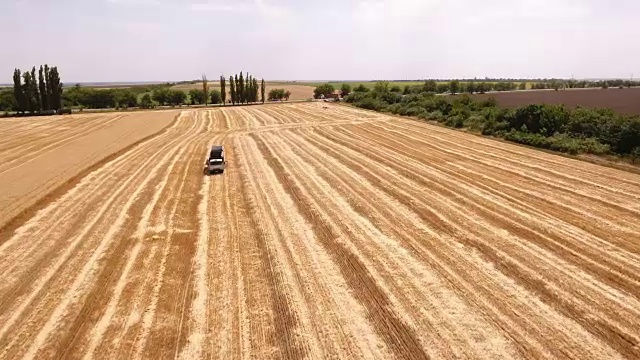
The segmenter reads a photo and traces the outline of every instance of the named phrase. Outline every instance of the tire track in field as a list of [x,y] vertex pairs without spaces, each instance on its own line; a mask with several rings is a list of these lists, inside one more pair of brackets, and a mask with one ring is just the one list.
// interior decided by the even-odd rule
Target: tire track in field
[[386,342],[395,355],[401,358],[430,358],[421,346],[414,333],[407,325],[397,318],[393,312],[392,307],[383,290],[378,287],[362,262],[352,253],[334,240],[340,238],[340,234],[327,223],[320,214],[312,210],[315,206],[307,201],[304,193],[277,157],[262,143],[258,143],[259,149],[291,197],[295,199],[298,212],[302,214],[309,223],[313,224],[316,235],[331,254],[341,270],[343,276],[352,289],[363,289],[363,292],[355,292],[356,298],[371,312],[377,314],[378,321],[373,323],[375,330]]
[[130,253],[126,263],[114,288],[113,293],[102,315],[94,327],[89,338],[89,343],[84,355],[84,359],[91,359],[94,355],[94,351],[105,334],[115,314],[116,308],[121,300],[123,292],[131,273],[133,266],[137,260],[143,246],[142,244],[151,220],[151,216],[160,199],[169,181],[169,176],[173,175],[173,170],[176,165],[178,159],[181,159],[186,149],[183,149],[175,155],[175,160],[170,163],[164,177],[155,188],[155,192],[152,198],[147,204],[138,223],[133,239],[136,243]]
[[[29,223],[24,226],[24,230],[19,229],[14,237],[15,241],[22,236],[26,236],[29,231],[36,230],[42,228],[47,231],[56,227],[46,226],[46,222],[48,218],[57,218],[54,216],[48,216],[51,211],[58,211],[65,212],[70,216],[74,213],[65,208],[66,204],[72,204],[69,200],[78,195],[96,195],[91,191],[85,189],[79,190],[86,185],[92,185],[91,178],[107,178],[98,174],[102,172],[111,173],[116,173],[114,166],[119,167],[132,164],[126,159],[132,156],[139,156],[144,149],[150,147],[153,143],[153,141],[135,147],[129,152],[122,157],[117,159],[98,170],[87,179],[82,181],[78,186],[47,208],[42,211]],[[123,193],[128,185],[132,183],[133,177],[123,183],[117,191],[105,201],[101,201],[104,205],[94,214],[93,220],[84,226],[84,228],[78,228],[79,233],[70,241],[62,255],[53,266],[49,269],[47,274],[43,274],[34,285],[34,289],[26,300],[22,300],[20,307],[12,312],[12,316],[5,324],[0,331],[0,340],[7,329],[34,299],[43,288],[57,273],[61,266],[66,263],[68,268],[70,265],[69,261],[71,254],[80,245],[79,241],[85,238],[116,198],[119,194]],[[77,256],[73,258],[73,263],[79,263],[81,258]],[[25,288],[32,285],[29,283],[23,283],[19,285]],[[139,174],[145,169],[139,169],[133,174]],[[3,245],[12,243],[12,239]],[[26,246],[30,244],[25,243],[20,246]],[[59,236],[65,236],[63,232]],[[42,302],[44,299],[37,299]],[[35,225],[42,223],[45,225]],[[132,163],[134,166],[139,164]],[[148,161],[147,157],[143,158]],[[82,248],[86,248],[85,244]]]
[[[258,209],[253,212],[267,217],[274,216],[264,212],[267,208],[284,215],[282,219],[268,219],[262,222],[279,224],[282,230],[281,245],[276,244],[272,251],[277,259],[277,264],[282,264],[283,272],[294,276],[286,275],[286,283],[292,283],[297,287],[305,283],[303,288],[295,292],[294,304],[299,304],[296,311],[299,325],[306,333],[325,334],[319,338],[320,344],[312,344],[309,356],[318,357],[359,358],[363,356],[370,358],[384,349],[368,324],[356,319],[364,319],[363,310],[359,310],[360,306],[350,294],[346,291],[348,287],[325,250],[312,236],[313,232],[309,225],[291,210],[294,204],[282,188],[267,188],[265,184],[279,184],[271,169],[265,168],[266,162],[262,159],[257,159],[250,154],[245,157],[253,159],[247,166],[254,174],[262,179],[253,183],[257,188],[252,193],[265,195],[263,199],[256,199]],[[341,305],[351,304],[349,314],[333,310]],[[260,153],[254,144],[249,143],[250,147],[243,152],[246,154]],[[299,224],[291,229],[284,229],[281,224]],[[324,304],[313,304],[318,297],[325,299]],[[362,337],[356,341],[350,339],[356,333]],[[269,230],[269,237],[275,240],[274,230]],[[283,264],[300,264],[295,266]]]
[[[208,272],[208,254],[210,243],[210,222],[209,218],[210,206],[209,204],[212,184],[211,177],[206,176],[199,190],[200,198],[197,215],[199,224],[198,229],[198,235],[196,252],[193,263],[194,273],[194,287],[195,293],[190,308],[190,323],[188,327],[190,330],[186,345],[179,354],[179,358],[184,359],[199,358],[203,358],[204,345],[207,341],[207,320],[209,316],[207,311],[208,295],[208,288],[207,284]],[[209,148],[215,143],[215,139],[220,139],[220,137],[212,138],[205,149]]]
[[[450,225],[447,224],[453,219],[442,219],[443,223],[433,223],[433,219],[437,218],[433,209],[429,209],[426,213],[432,215],[420,215],[423,221],[430,223],[440,232],[450,233],[453,238],[451,240],[455,239],[462,240],[461,234],[462,234],[471,229],[468,225],[463,225],[458,229],[447,230]],[[419,199],[424,195],[417,193],[407,199],[407,207],[420,209],[421,206],[414,200]],[[443,247],[443,245],[449,246],[449,242],[442,242],[433,244],[429,248],[430,251],[434,251]],[[494,297],[494,294],[500,294],[506,290],[504,289],[494,289],[487,293],[488,298]],[[513,305],[520,307],[519,311],[525,310],[529,312],[528,306],[530,306],[531,300],[523,300],[520,304],[526,304],[527,307],[522,308],[521,305],[515,304]],[[485,292],[480,289],[476,289],[471,293],[464,296],[468,299],[472,299],[478,291],[479,293]],[[530,318],[537,318],[540,313],[547,313],[552,314],[548,310],[544,311],[537,310],[539,311],[531,313]],[[459,286],[463,281],[465,275],[461,275],[464,277],[453,280],[452,284]],[[486,281],[489,281],[484,285],[493,285],[492,281],[495,279],[497,274],[493,274],[493,278],[489,277]],[[452,264],[453,268],[460,267],[456,264],[461,261],[457,257],[456,260],[452,260]],[[415,185],[397,185],[401,188],[411,189],[409,188],[415,188]],[[451,210],[445,209],[437,211],[441,214],[445,214],[450,213]],[[444,253],[440,253],[439,258],[446,259],[451,256]],[[494,303],[504,303],[506,299],[494,299]],[[537,323],[528,322],[530,323],[527,325],[523,325],[524,330]],[[482,273],[486,273],[490,274],[494,270],[485,269]],[[469,269],[460,271],[462,274],[469,274]],[[483,264],[477,264],[473,265],[469,264],[470,268],[473,268]],[[451,253],[459,252],[459,249],[453,248]],[[546,343],[547,339],[541,338],[541,343]],[[380,162],[376,161],[375,165],[379,167]],[[558,321],[558,323],[566,323],[566,321]],[[518,290],[513,294],[519,294]],[[538,332],[532,334],[538,336]],[[372,169],[376,167],[370,165]],[[460,214],[464,217],[464,212]],[[520,321],[518,316],[516,320]],[[528,349],[527,351],[532,351],[532,349]],[[362,163],[362,159],[360,162],[355,164]],[[362,151],[362,149],[358,149],[358,151]],[[386,173],[390,173],[388,169]],[[572,327],[568,326],[567,329]],[[555,327],[555,323],[552,323]],[[353,141],[351,137],[351,142]]]
[[[531,328],[531,324],[519,326],[519,316],[514,318],[515,322],[505,317],[510,311],[503,314],[501,310],[477,295],[484,293],[489,299],[505,291],[502,289],[495,289],[485,293],[485,289],[478,286],[483,283],[477,276],[469,283],[467,279],[471,273],[469,269],[461,268],[460,263],[469,264],[469,268],[483,269],[482,275],[486,273],[485,281],[501,277],[491,268],[486,268],[484,263],[478,263],[474,257],[468,260],[461,258],[453,258],[451,254],[459,254],[461,249],[454,246],[448,253],[440,250],[455,244],[455,237],[442,237],[437,232],[439,227],[434,210],[427,207],[427,203],[415,202],[423,196],[405,194],[400,190],[391,190],[396,188],[401,189],[409,189],[413,185],[400,183],[395,180],[391,182],[392,186],[385,185],[383,179],[387,179],[394,172],[387,170],[378,176],[372,174],[370,170],[380,168],[380,163],[368,163],[359,153],[355,152],[356,156],[353,161],[349,160],[345,164],[363,174],[367,174],[367,180],[407,207],[405,213],[409,214],[413,211],[417,211],[414,216],[409,216],[408,223],[399,227],[409,229],[416,227],[415,235],[417,242],[408,244],[409,248],[417,251],[416,255],[440,273],[463,297],[473,307],[481,307],[481,314],[491,314],[489,320],[496,323],[496,327],[507,330],[505,335],[512,337],[517,333],[524,339],[523,332]],[[546,342],[542,337],[538,343],[530,337],[525,344],[515,343],[525,357],[541,357],[543,352],[540,344]],[[325,151],[331,153],[336,146],[336,142],[330,142]],[[422,221],[435,228],[421,226]],[[495,304],[503,303],[504,299],[497,299]],[[397,217],[392,217],[394,221],[398,221]],[[534,330],[534,334],[538,337],[538,332]],[[426,255],[434,251],[434,255]],[[367,168],[361,167],[367,163]]]
[[[116,116],[112,118],[104,120],[96,124],[97,120],[91,119],[83,126],[77,128],[73,127],[72,131],[57,133],[53,136],[48,136],[41,140],[46,140],[46,145],[42,146],[36,141],[27,141],[25,145],[13,149],[7,154],[0,154],[4,161],[0,166],[0,175],[18,167],[27,165],[31,162],[45,155],[46,153],[66,145],[70,142],[80,138],[98,130],[104,129],[121,120],[124,116]],[[20,136],[20,143],[25,144],[24,138]],[[19,161],[15,166],[13,164]]]
[[[514,151],[515,145],[499,148],[492,145],[486,145],[482,142],[470,142],[470,144],[477,144],[481,148],[469,146],[469,142],[458,142],[438,136],[438,132],[430,134],[423,131],[416,132],[426,137],[436,139],[444,145],[463,149],[470,157],[477,161],[488,161],[492,159],[505,161],[516,165],[520,171],[527,169],[533,170],[537,176],[548,173],[554,180],[564,184],[563,179],[579,184],[592,186],[600,193],[608,192],[614,194],[621,194],[639,199],[637,192],[640,188],[640,182],[621,178],[620,175],[631,175],[622,171],[594,165],[571,159],[565,159],[561,164],[554,160],[562,157],[550,154],[545,157],[535,156],[543,152],[532,150],[526,152]],[[510,155],[515,155],[527,159],[531,159],[544,164],[557,164],[562,166],[559,170],[539,165],[531,161],[519,160]],[[386,124],[405,131],[415,129],[393,121]],[[608,182],[602,182],[603,176],[614,183],[617,187],[610,187]],[[569,167],[582,176],[572,175],[565,170]],[[587,170],[595,167],[599,168],[599,172],[594,173]],[[624,186],[634,186],[629,188],[631,192],[623,192]],[[459,135],[446,134],[453,139],[459,139]],[[565,186],[563,190],[572,191],[572,186]],[[582,167],[577,167],[575,163],[583,163]],[[484,157],[475,157],[475,154],[480,154]],[[590,194],[579,193],[584,197]],[[615,172],[616,176],[608,175]],[[403,132],[403,135],[412,136]],[[485,146],[489,151],[484,150]]]
[[[192,144],[187,170],[184,175],[179,191],[187,201],[181,201],[177,197],[167,218],[167,239],[162,249],[159,267],[155,275],[154,286],[150,297],[150,301],[145,311],[130,351],[131,358],[176,356],[176,352],[186,340],[181,332],[184,325],[183,319],[187,309],[186,301],[191,288],[191,274],[190,262],[184,260],[194,258],[196,249],[198,221],[196,217],[199,198],[193,196],[201,186],[202,178],[202,163],[199,158],[202,154],[198,150],[211,123],[211,118],[207,117],[205,122],[206,126],[201,126],[198,131],[199,135],[187,140]],[[198,122],[197,115],[193,122]],[[191,116],[198,113],[190,112]]]
[[[37,213],[33,219],[15,231],[12,238],[0,245],[0,255],[5,261],[0,261],[0,267],[5,264],[14,264],[7,270],[3,270],[3,276],[17,272],[16,266],[24,264],[33,265],[25,261],[29,258],[33,259],[36,255],[33,251],[47,251],[44,256],[40,254],[37,262],[41,265],[53,257],[47,246],[40,246],[44,244],[48,244],[52,238],[61,238],[66,236],[60,233],[64,228],[60,225],[70,221],[67,219],[77,219],[68,224],[68,228],[80,228],[83,219],[76,216],[74,212],[70,212],[63,206],[74,197],[79,196],[84,192],[88,194],[82,203],[75,202],[76,206],[83,204],[88,204],[95,199],[103,199],[109,191],[108,183],[114,181],[113,174],[129,172],[134,170],[138,165],[127,164],[130,158],[139,154],[150,145],[148,144],[135,145],[124,155],[104,165],[104,167],[94,171],[80,181],[75,187],[71,189],[59,199]],[[58,227],[37,226],[39,223],[48,221],[46,219],[57,219]],[[34,240],[26,242],[20,240],[29,237],[34,238]],[[29,285],[31,279],[22,285]],[[0,311],[4,303],[0,302]],[[103,173],[111,174],[104,177]]]
[[[545,358],[616,359],[640,357],[640,247],[633,239],[640,231],[637,221],[640,177],[484,139],[441,128],[348,107],[306,103],[257,107],[234,107],[183,112],[173,126],[97,164],[17,224],[10,232],[0,236],[0,358],[266,358]],[[224,143],[230,164],[223,176],[203,177],[201,170],[207,143]],[[26,134],[51,132],[60,122],[39,119],[34,123],[0,124]],[[63,128],[48,141],[59,142],[88,123],[73,118],[76,128]]]
[[[349,139],[351,139],[352,142],[353,140],[353,134],[350,134]],[[602,326],[596,326],[596,328],[602,328]],[[589,326],[587,326],[587,328],[592,328]]]
[[[637,174],[626,172],[571,159],[553,154],[549,154],[536,150],[528,149],[511,144],[507,146],[503,143],[486,138],[475,136],[471,137],[458,131],[439,127],[420,122],[403,119],[393,118],[392,125],[397,126],[401,125],[412,133],[416,133],[430,137],[445,136],[445,138],[438,137],[439,140],[448,142],[452,139],[465,140],[464,143],[471,144],[486,150],[489,155],[505,154],[513,161],[513,157],[528,159],[529,161],[521,162],[522,165],[529,166],[541,171],[552,169],[555,176],[564,176],[572,174],[591,177],[595,179],[604,180],[608,186],[610,180],[618,186],[622,187],[626,184],[635,186],[636,193],[640,184],[637,178]],[[536,164],[537,162],[544,163],[544,168]]]
[[[33,342],[26,355],[28,357],[34,356],[38,350],[42,347],[68,310],[71,305],[76,303],[83,294],[88,292],[87,287],[91,286],[92,278],[98,270],[96,263],[103,260],[108,262],[108,250],[117,235],[122,235],[121,231],[127,228],[126,224],[127,218],[135,217],[128,214],[129,210],[136,204],[136,202],[146,189],[148,184],[158,176],[159,169],[164,166],[170,158],[174,155],[174,151],[167,151],[161,159],[155,163],[147,175],[140,180],[136,181],[136,186],[131,193],[127,193],[128,199],[121,208],[120,214],[115,218],[115,222],[110,225],[98,247],[96,248],[91,257],[82,268],[72,285],[66,292],[65,296],[54,310],[51,316]],[[146,171],[146,167],[143,163],[137,173],[142,173]],[[186,144],[187,140],[182,140],[182,144]],[[131,177],[130,183],[133,183],[134,177]],[[115,258],[120,261],[120,255]],[[85,303],[85,308],[90,304]],[[91,228],[86,228],[89,232]],[[146,160],[150,163],[151,159]],[[125,234],[123,237],[128,238]],[[118,196],[118,192],[114,196]],[[78,238],[86,236],[86,234]]]
[[[598,244],[598,242],[602,242],[599,237],[594,237],[594,235],[604,238],[611,237],[613,232],[606,233],[592,228],[586,230],[590,232],[579,233],[581,231],[576,231],[575,224],[567,224],[567,230],[561,233],[561,237],[556,238],[559,243],[564,239],[572,239],[575,235],[577,233],[588,241],[583,240],[577,237],[576,236],[575,241],[580,242],[579,247],[573,247],[572,250],[580,253],[585,251],[589,248],[591,244]],[[630,272],[614,263],[610,262],[605,264],[616,271],[638,281],[634,272]],[[505,188],[501,187],[494,189],[490,188],[495,194],[503,198],[505,194],[518,197],[519,191],[509,192],[511,191],[505,191]],[[514,200],[519,202],[523,205],[526,211],[536,211],[534,207],[530,205],[532,202],[532,197],[528,196],[527,198],[522,198],[522,200]],[[548,223],[557,223],[557,220],[549,217],[543,213],[534,213],[537,218],[542,218]],[[598,258],[600,262],[603,260],[601,256],[599,256],[600,248],[596,248],[594,247],[592,251],[586,253],[592,258]],[[556,212],[557,219],[570,217],[572,215],[565,212]],[[620,258],[615,261],[619,261],[626,262],[626,266],[628,267],[638,263],[638,259],[635,259],[635,262],[628,262],[627,260]],[[477,178],[466,177],[466,179],[468,184],[477,183]],[[636,292],[637,287],[627,287],[626,289],[632,293]],[[626,279],[624,282],[617,281],[616,284],[624,287],[626,283]],[[539,208],[543,208],[546,204],[542,202],[537,204],[534,202]],[[465,176],[455,173],[452,174],[464,179]],[[539,220],[533,220],[540,223],[541,227],[544,224]],[[601,266],[593,262],[593,265],[601,268]],[[422,160],[426,154],[423,153],[420,157]],[[496,173],[495,171],[491,172],[486,170],[486,173]],[[449,170],[442,168],[439,170],[448,171]],[[437,167],[436,165],[432,165],[432,167]],[[579,220],[577,217],[573,220]],[[553,208],[549,209],[553,212]],[[527,221],[531,221],[534,219],[530,219]],[[627,249],[624,245],[623,249]],[[512,196],[511,200],[515,199]],[[584,258],[589,261],[589,258]]]
[[[95,170],[107,163],[121,156],[130,150],[163,134],[174,125],[177,117],[174,117],[172,121],[165,126],[148,135],[127,140],[131,144],[121,148],[117,145],[115,149],[110,150],[111,154],[98,155],[90,160],[91,162],[77,168],[73,170],[74,174],[65,174],[70,178],[53,177],[56,179],[53,183],[50,181],[45,184],[40,184],[39,188],[45,190],[38,192],[37,196],[32,199],[28,199],[18,202],[22,204],[18,206],[19,212],[14,214],[7,212],[8,215],[0,222],[0,247],[11,236],[15,230],[32,217],[36,216],[36,212],[43,208],[69,191],[83,179]],[[23,179],[23,180],[33,182],[33,179]],[[142,132],[148,133],[147,129]]]
[[[582,191],[580,182],[572,184],[562,182],[558,182],[559,185],[555,185],[551,178],[541,177],[539,173],[529,171],[524,173],[518,168],[509,166],[505,164],[505,160],[492,162],[487,160],[490,156],[486,156],[482,159],[477,158],[473,155],[473,151],[465,151],[466,155],[468,159],[473,159],[475,163],[481,164],[507,172],[513,177],[524,177],[524,181],[532,181],[537,183],[539,188],[548,189],[555,193],[564,193],[578,195],[582,200],[586,196],[592,200],[598,207],[598,211],[604,213],[600,207],[604,206],[609,208],[613,211],[617,211],[623,218],[628,218],[627,224],[632,224],[634,220],[640,213],[634,210],[635,203],[628,200],[629,197],[635,197],[628,194],[616,195],[608,195],[605,197],[599,197],[594,194],[602,193],[606,194],[604,190],[608,192],[610,188],[604,189],[602,186],[590,183],[588,188]],[[446,152],[465,156],[450,150],[431,145],[436,151]],[[422,143],[424,148],[425,143],[407,134],[406,137]],[[613,221],[620,222],[617,218],[611,218]],[[564,198],[571,197],[560,195]]]
[[[485,176],[480,178],[486,178],[491,181],[499,183],[500,187],[488,187],[495,195],[504,198],[508,197],[512,200],[518,201],[530,210],[537,211],[534,207],[528,204],[532,203],[538,208],[548,207],[548,200],[543,198],[536,203],[536,195],[526,190],[526,188],[513,191],[507,191],[511,186],[501,186],[507,182],[501,182],[493,178],[496,176]],[[585,251],[585,247],[589,248],[591,244],[602,246],[602,241],[593,235],[605,238],[611,238],[614,233],[610,229],[608,233],[595,228],[591,224],[585,223],[582,225],[587,227],[588,232],[580,234],[581,237],[586,237],[587,241],[576,238],[576,241],[581,243],[579,247],[574,247],[573,250],[579,252]],[[559,212],[555,212],[558,217],[555,219],[550,218],[544,213],[539,213],[535,214],[537,218],[541,218],[550,223],[558,223],[559,218],[567,218],[572,219],[571,214],[574,210],[572,209],[566,209],[572,211],[568,213],[565,211]],[[576,232],[583,231],[575,228],[575,222],[581,222],[579,217],[575,216],[573,224],[564,222],[571,227],[560,236],[571,239]],[[613,263],[606,264],[629,277],[634,278],[633,273],[627,271]],[[468,184],[477,183],[478,178],[472,175],[468,176],[461,175],[453,172],[454,175],[466,179]],[[414,159],[422,161],[428,159],[430,155],[426,153],[421,153],[420,157],[414,157]],[[600,257],[596,254],[600,253],[600,247],[592,247],[591,256]],[[450,169],[436,165],[430,165],[433,167],[437,167],[446,173],[452,173]],[[497,174],[501,170],[497,168],[492,171],[485,170],[484,173]],[[439,157],[433,157],[429,163],[434,164]],[[469,171],[466,169],[474,165],[465,166],[463,171]],[[522,197],[523,190],[527,196],[526,198]],[[637,230],[630,229],[634,234]],[[628,249],[623,242],[623,248]],[[554,212],[554,208],[550,208],[550,211]],[[596,209],[589,209],[592,213]],[[625,261],[623,258],[617,261]],[[521,198],[521,200],[516,200],[516,198]],[[628,266],[633,266],[629,262]],[[454,164],[453,167],[459,167]],[[557,203],[556,206],[562,206]]]
[[[0,132],[0,142],[7,145],[0,150],[0,157],[6,152],[11,152],[14,148],[26,145],[20,139],[30,135],[36,135],[39,140],[49,135],[48,132],[55,128],[67,130],[82,122],[83,118],[79,117],[65,118],[57,120],[51,117],[38,117],[36,118],[28,118],[14,119],[18,123],[13,127],[6,128],[7,122],[5,118],[0,125],[2,132]],[[93,119],[96,117],[84,117],[88,119]]]
[[[288,154],[306,154],[305,158],[312,162],[311,167],[317,171],[321,171],[320,176],[335,188],[354,210],[356,209],[392,241],[382,242],[370,253],[377,254],[394,254],[393,258],[375,260],[373,264],[385,264],[385,268],[390,268],[390,261],[396,263],[397,273],[388,279],[403,279],[393,293],[397,296],[403,292],[410,294],[418,305],[412,313],[417,314],[413,321],[420,324],[420,328],[429,329],[424,336],[433,336],[427,348],[431,351],[441,348],[439,357],[446,357],[477,356],[500,358],[509,353],[513,353],[506,341],[498,336],[491,337],[486,329],[492,325],[484,323],[474,314],[442,283],[438,275],[432,273],[433,265],[426,268],[418,260],[421,256],[413,257],[412,251],[425,233],[412,234],[408,231],[419,218],[405,215],[410,210],[397,202],[394,198],[385,197],[367,180],[338,161],[326,165],[318,160],[329,154],[325,148],[321,150],[311,141],[312,133],[304,136],[293,135],[290,144],[294,147],[282,152]],[[456,327],[446,328],[439,324],[461,324],[464,330]],[[428,304],[429,313],[424,311],[423,304]],[[387,204],[388,210],[377,205],[381,203]],[[357,248],[365,248],[367,244],[357,244]],[[468,354],[469,350],[473,350],[475,355]]]

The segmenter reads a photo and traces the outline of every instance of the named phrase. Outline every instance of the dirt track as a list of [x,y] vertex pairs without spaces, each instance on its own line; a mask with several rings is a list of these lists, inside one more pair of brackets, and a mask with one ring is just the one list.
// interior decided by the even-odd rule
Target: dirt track
[[[0,358],[292,358],[481,358],[521,358],[630,359],[640,357],[640,176],[423,124],[344,107],[305,103],[183,112],[168,128],[100,163],[62,195],[49,202],[11,234],[0,234]],[[202,176],[207,145],[224,143],[230,165],[223,176]]]

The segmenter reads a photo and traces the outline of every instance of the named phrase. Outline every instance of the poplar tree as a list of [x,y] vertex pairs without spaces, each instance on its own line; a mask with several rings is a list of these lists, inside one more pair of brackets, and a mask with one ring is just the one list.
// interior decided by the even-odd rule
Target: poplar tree
[[208,96],[209,98],[208,91],[208,83],[207,78],[205,74],[202,74],[202,81],[204,98],[204,102],[205,108],[208,104]]
[[253,87],[252,85],[253,92],[252,97],[253,95],[254,102],[258,102],[258,90],[259,92],[258,82],[256,78],[253,78]]
[[235,105],[236,103],[236,93],[234,77],[232,76],[230,76],[230,92],[232,104]]
[[226,80],[224,76],[221,76],[220,79],[221,94],[221,98],[223,105],[223,107],[226,103],[226,94],[227,96],[226,89]]
[[22,86],[22,77],[21,72],[17,67],[14,71],[13,79],[14,85],[14,95],[18,108],[18,112],[24,113],[27,108],[26,99],[24,94],[24,90]]
[[22,87],[25,100],[26,110],[32,113],[35,111],[35,106],[32,89],[33,90],[31,72],[27,71],[22,74],[23,78],[23,83]]
[[44,72],[46,91],[45,90],[46,94],[47,103],[49,107],[49,109],[55,109],[53,102],[52,95],[53,93],[52,84],[50,80],[50,69],[47,63],[44,67]]
[[45,82],[44,73],[44,69],[42,65],[41,64],[39,71],[39,93],[41,101],[41,106],[42,110],[49,110],[48,98],[47,94],[47,90]]
[[248,102],[253,102],[252,93],[252,87],[253,85],[252,76],[248,76],[247,81],[246,93],[246,97]]
[[245,103],[245,85],[243,73],[241,71],[239,79],[239,92],[237,88],[237,92],[239,93],[240,103]]
[[237,73],[235,76],[235,101],[236,103],[240,103],[240,93],[241,91],[239,79]]
[[262,79],[261,84],[261,100],[264,105],[265,102],[265,96],[266,88],[264,79]]
[[31,88],[30,90],[32,98],[33,96],[34,111],[40,111],[42,108],[41,100],[38,88],[38,79],[36,76],[36,67],[34,66],[31,71]]
[[52,67],[50,70],[48,82],[51,81],[51,105],[52,103],[51,110],[58,110],[62,108],[62,101],[61,97],[62,91],[62,85],[63,85],[60,81],[60,79],[57,67]]

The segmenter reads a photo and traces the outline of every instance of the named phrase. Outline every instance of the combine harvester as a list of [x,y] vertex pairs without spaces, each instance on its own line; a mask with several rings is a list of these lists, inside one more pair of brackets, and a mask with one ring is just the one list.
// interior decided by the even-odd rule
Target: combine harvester
[[209,156],[205,164],[206,167],[204,171],[210,175],[216,173],[224,173],[224,169],[226,168],[226,162],[225,158],[224,147],[219,145],[216,145],[211,147],[210,151]]

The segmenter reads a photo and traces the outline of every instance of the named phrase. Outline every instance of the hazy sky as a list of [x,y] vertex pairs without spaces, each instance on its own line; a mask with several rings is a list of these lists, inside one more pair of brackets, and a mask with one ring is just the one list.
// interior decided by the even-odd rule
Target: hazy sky
[[292,80],[313,79],[396,79],[474,77],[630,77],[632,73],[640,78],[640,0],[341,0],[327,1],[261,0],[222,1],[214,0],[0,0],[0,33],[3,41],[0,56],[0,83],[11,82],[12,70],[46,63],[58,65],[64,82],[180,80],[196,78],[204,71],[211,78],[244,70],[268,79]]

